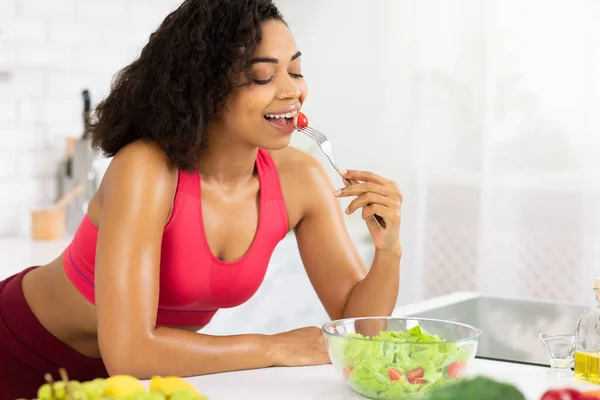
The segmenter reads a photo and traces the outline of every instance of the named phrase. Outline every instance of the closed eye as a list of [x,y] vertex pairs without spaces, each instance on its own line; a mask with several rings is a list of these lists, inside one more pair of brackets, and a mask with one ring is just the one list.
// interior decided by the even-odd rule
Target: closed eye
[[272,81],[273,77],[269,77],[271,78],[264,80],[254,79],[253,81],[258,84],[260,84],[262,85],[270,83]]
[[[273,79],[273,77],[269,77],[271,78],[265,80],[253,79],[253,81],[257,84],[264,85],[270,83]],[[290,76],[296,79],[300,78],[304,78],[302,74],[293,73],[289,73]]]

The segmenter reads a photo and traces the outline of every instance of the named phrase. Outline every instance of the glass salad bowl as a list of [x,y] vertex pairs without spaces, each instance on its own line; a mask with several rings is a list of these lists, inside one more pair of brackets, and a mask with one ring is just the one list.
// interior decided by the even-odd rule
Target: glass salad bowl
[[449,321],[415,318],[374,317],[368,318],[345,319],[330,322],[322,327],[333,366],[345,382],[355,391],[368,398],[385,400],[406,399],[419,399],[432,390],[457,379],[475,356],[481,331],[469,325]]

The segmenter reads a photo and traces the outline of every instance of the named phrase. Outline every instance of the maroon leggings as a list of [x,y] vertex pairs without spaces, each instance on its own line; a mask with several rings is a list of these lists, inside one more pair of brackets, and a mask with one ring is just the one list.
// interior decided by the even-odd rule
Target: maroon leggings
[[98,377],[106,377],[107,373],[102,360],[89,358],[77,352],[56,338],[43,327],[31,311],[25,299],[22,288],[22,280],[24,275],[35,267],[27,269],[0,282],[0,400],[14,400],[18,398],[32,399],[36,397],[37,389],[45,382],[44,373],[51,373],[55,379],[59,379],[58,369],[62,367],[66,369],[71,379],[82,381],[88,380]]

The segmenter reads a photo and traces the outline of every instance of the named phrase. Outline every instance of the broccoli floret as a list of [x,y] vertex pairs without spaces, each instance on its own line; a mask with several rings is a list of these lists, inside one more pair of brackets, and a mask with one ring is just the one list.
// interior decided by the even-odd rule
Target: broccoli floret
[[429,393],[426,400],[525,400],[524,395],[513,385],[506,383],[497,382],[491,379],[484,377],[477,377],[472,379],[465,379],[449,385],[437,389]]

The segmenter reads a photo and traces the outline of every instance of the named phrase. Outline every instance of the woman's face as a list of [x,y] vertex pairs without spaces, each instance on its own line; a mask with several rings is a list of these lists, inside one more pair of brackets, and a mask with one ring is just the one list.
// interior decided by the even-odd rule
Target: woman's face
[[[301,73],[300,53],[291,32],[285,24],[279,21],[269,21],[262,24],[262,39],[253,57],[249,76],[251,80],[250,84],[238,87],[232,93],[226,104],[223,112],[216,121],[228,133],[239,137],[250,145],[269,150],[277,150],[288,146],[296,123],[298,113],[307,94],[307,85]],[[241,81],[246,81],[242,76]]]

